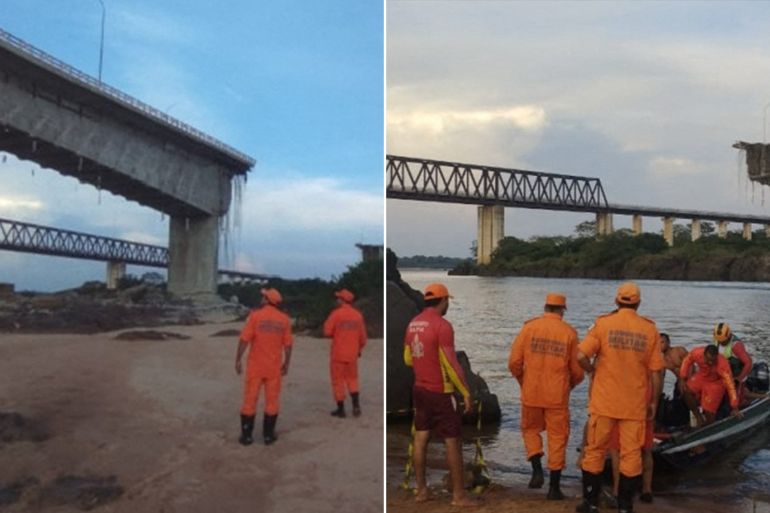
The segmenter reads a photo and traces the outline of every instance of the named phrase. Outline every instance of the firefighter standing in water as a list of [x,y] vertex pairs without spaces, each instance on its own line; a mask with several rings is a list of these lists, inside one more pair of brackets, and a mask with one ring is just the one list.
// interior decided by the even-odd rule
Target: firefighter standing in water
[[[639,487],[642,471],[642,448],[644,440],[645,420],[654,420],[662,385],[660,372],[664,367],[658,332],[654,322],[636,313],[641,301],[640,289],[631,282],[623,284],[618,288],[615,301],[618,308],[611,313],[598,317],[579,346],[578,361],[585,371],[593,375],[589,404],[587,443],[582,461],[583,503],[578,506],[579,512],[597,512],[606,452],[613,428],[617,426],[619,431],[620,465],[618,504],[620,512],[632,512],[634,491]],[[648,395],[648,380],[652,381],[652,393]],[[595,367],[589,360],[598,355]]]
[[363,315],[352,305],[354,294],[345,288],[334,293],[340,305],[330,313],[323,326],[324,336],[332,338],[330,363],[332,390],[338,408],[330,414],[343,419],[346,415],[344,407],[345,391],[346,387],[352,397],[353,415],[357,417],[361,414],[359,399],[359,389],[357,361],[367,341],[367,336]]
[[508,365],[509,369],[521,386],[521,428],[528,459],[531,463],[533,471],[529,488],[541,488],[544,482],[541,460],[544,453],[541,432],[547,431],[548,457],[548,467],[551,474],[547,499],[561,501],[564,497],[560,489],[560,477],[565,464],[566,448],[570,431],[569,398],[571,389],[582,381],[584,372],[577,362],[577,334],[574,328],[562,320],[566,306],[565,295],[551,293],[547,295],[543,315],[526,322],[512,345]]
[[461,444],[461,414],[457,409],[453,394],[457,390],[463,397],[465,413],[470,413],[473,403],[462,369],[456,357],[454,345],[454,335],[452,326],[444,317],[448,309],[450,296],[445,285],[436,283],[427,286],[424,292],[425,309],[410,321],[405,334],[404,357],[405,364],[413,368],[415,377],[412,396],[414,409],[414,448],[413,459],[416,482],[416,501],[421,502],[430,499],[426,481],[426,452],[431,430],[444,439],[452,487],[452,506],[475,506],[479,503],[469,498],[464,489]]
[[261,307],[252,311],[249,315],[240,335],[235,364],[236,373],[240,375],[242,371],[241,358],[247,347],[249,347],[241,413],[241,435],[238,441],[244,445],[250,445],[253,441],[252,437],[258,399],[261,387],[265,387],[265,403],[263,425],[263,437],[265,445],[270,445],[277,439],[275,429],[279,408],[279,400],[282,376],[287,374],[291,357],[292,339],[290,318],[278,306],[282,300],[280,293],[273,288],[261,289],[262,298]]

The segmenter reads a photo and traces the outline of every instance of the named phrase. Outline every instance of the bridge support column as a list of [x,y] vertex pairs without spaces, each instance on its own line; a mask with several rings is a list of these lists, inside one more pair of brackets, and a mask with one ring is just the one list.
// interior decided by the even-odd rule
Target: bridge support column
[[717,233],[719,238],[726,238],[727,236],[727,230],[728,222],[726,221],[719,221],[717,229]]
[[765,227],[765,236],[768,238],[770,238],[770,224],[766,224]]
[[693,219],[691,223],[691,239],[693,242],[701,238],[701,221],[698,219]]
[[663,217],[663,236],[668,246],[672,247],[674,244],[674,238],[673,227],[674,217]]
[[636,235],[641,235],[643,231],[642,226],[642,216],[638,214],[634,214],[632,220],[632,229],[633,235],[638,236]]
[[217,279],[218,249],[218,218],[214,216],[194,218],[171,217],[170,224],[168,279],[168,291],[178,296],[212,296],[216,293]]
[[743,228],[742,235],[745,240],[749,240],[749,242],[752,238],[752,227],[751,223],[743,223]]
[[120,279],[124,277],[126,273],[126,265],[124,262],[116,261],[107,261],[107,275],[106,282],[108,290],[114,290],[118,288],[118,284]]
[[478,207],[477,259],[477,264],[486,264],[490,263],[492,253],[497,247],[504,234],[504,207],[495,205],[491,206],[486,205]]
[[596,212],[596,225],[597,237],[609,235],[613,232],[613,221],[611,213],[603,212]]

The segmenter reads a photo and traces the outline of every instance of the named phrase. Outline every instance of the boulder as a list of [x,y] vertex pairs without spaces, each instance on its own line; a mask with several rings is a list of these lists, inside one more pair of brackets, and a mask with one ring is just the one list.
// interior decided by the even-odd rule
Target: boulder
[[[387,260],[387,280],[386,287],[387,309],[387,352],[387,383],[386,408],[389,420],[406,419],[410,417],[412,410],[411,392],[414,378],[412,370],[403,363],[403,344],[404,336],[408,324],[423,308],[422,294],[412,288],[402,280],[397,269],[397,256],[388,249]],[[475,402],[472,414],[464,417],[464,422],[476,422],[480,404],[483,423],[497,423],[502,418],[497,396],[489,391],[485,381],[477,374],[473,373],[469,359],[463,351],[458,351],[457,355]]]

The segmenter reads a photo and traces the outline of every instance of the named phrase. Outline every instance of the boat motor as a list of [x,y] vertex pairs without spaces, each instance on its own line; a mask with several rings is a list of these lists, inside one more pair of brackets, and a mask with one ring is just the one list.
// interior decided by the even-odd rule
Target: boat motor
[[764,392],[768,392],[770,389],[770,374],[768,366],[766,362],[758,362],[753,365],[751,373],[748,376],[746,380],[746,385],[751,391],[759,393]]

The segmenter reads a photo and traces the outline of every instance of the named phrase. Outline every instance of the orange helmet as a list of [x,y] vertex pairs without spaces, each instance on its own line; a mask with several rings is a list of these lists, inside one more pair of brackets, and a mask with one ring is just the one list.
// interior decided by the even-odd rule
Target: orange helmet
[[720,343],[726,342],[732,336],[731,330],[729,324],[720,322],[721,323],[716,324],[713,331],[713,336],[714,340]]

